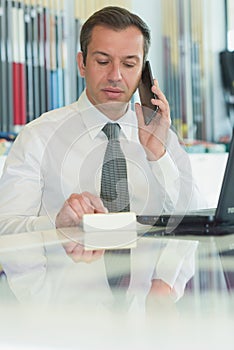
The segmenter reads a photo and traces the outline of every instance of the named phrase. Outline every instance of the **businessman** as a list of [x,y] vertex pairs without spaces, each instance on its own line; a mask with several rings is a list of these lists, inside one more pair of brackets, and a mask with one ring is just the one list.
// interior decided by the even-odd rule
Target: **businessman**
[[[25,126],[17,138],[8,156],[0,183],[0,234],[14,233],[80,225],[84,213],[105,213],[109,211],[131,210],[139,214],[153,214],[165,211],[195,209],[204,205],[193,180],[187,156],[170,127],[171,123],[169,104],[155,79],[152,90],[158,98],[152,99],[151,104],[159,107],[157,115],[147,127],[144,122],[141,106],[138,102],[133,109],[130,102],[138,86],[150,45],[150,31],[146,24],[136,15],[122,8],[110,6],[94,13],[83,25],[80,36],[80,51],[76,57],[80,74],[86,80],[86,87],[79,99],[70,105],[48,112]],[[105,130],[105,124],[109,126],[113,137],[119,144],[125,163],[126,180],[120,179],[116,189],[118,199],[107,199],[103,182],[103,164],[110,136]],[[128,195],[123,208],[120,203],[116,203],[123,193]],[[87,260],[99,257],[100,253],[93,251]],[[86,252],[80,251],[81,259],[86,260]]]

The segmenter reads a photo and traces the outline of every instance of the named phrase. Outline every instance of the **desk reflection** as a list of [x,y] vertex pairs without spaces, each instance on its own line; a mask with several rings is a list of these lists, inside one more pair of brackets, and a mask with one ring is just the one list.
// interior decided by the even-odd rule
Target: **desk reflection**
[[[18,303],[34,303],[45,306],[66,304],[79,306],[95,310],[105,309],[110,310],[114,302],[114,297],[107,280],[103,253],[96,259],[88,263],[77,260],[72,256],[68,254],[68,247],[83,245],[79,240],[80,232],[68,229],[68,231],[54,230],[6,236],[0,237],[0,263],[4,270],[9,287]],[[174,304],[183,296],[186,285],[195,273],[195,253],[198,245],[197,241],[182,240],[162,238],[153,239],[138,237],[133,248],[131,248],[130,266],[131,266],[129,286],[126,293],[127,307],[128,311],[137,310],[144,313],[147,309],[151,311],[160,306],[169,307]],[[120,263],[116,270],[119,275],[124,273],[124,264]],[[163,295],[162,282],[169,287],[170,292]]]

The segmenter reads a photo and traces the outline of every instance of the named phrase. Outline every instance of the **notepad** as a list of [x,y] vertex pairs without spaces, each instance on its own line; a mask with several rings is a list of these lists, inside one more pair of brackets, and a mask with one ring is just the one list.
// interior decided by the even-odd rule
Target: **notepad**
[[112,230],[125,231],[132,230],[136,230],[136,214],[133,212],[121,212],[119,213],[97,214],[84,214],[83,217],[83,230],[86,232],[99,231]]
[[136,247],[137,242],[136,219],[136,214],[132,212],[122,212],[120,213],[96,214],[85,214],[83,217],[83,232],[84,230],[83,243],[86,250],[109,249],[127,249]]

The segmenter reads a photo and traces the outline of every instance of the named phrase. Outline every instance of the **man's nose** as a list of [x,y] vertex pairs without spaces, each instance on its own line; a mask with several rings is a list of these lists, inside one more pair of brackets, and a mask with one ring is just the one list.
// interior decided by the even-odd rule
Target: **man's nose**
[[108,80],[113,81],[119,81],[123,78],[122,77],[120,66],[117,62],[116,64],[113,63],[110,68],[110,70],[108,76]]

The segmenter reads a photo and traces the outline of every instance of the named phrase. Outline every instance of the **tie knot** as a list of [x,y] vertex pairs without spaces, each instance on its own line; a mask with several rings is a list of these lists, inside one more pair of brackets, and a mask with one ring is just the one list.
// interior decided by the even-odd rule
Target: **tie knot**
[[120,126],[118,123],[107,123],[103,128],[102,130],[105,134],[107,136],[108,140],[114,139],[118,139],[119,138]]

